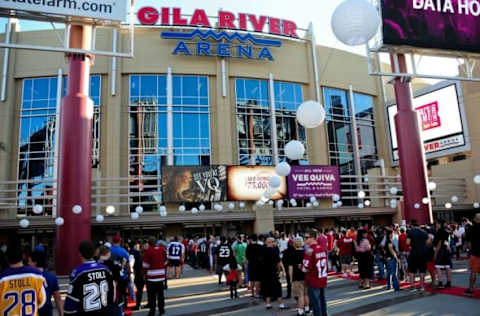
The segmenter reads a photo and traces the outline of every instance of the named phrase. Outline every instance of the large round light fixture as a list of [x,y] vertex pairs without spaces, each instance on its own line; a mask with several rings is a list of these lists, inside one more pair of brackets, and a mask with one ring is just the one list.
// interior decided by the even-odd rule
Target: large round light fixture
[[275,170],[277,174],[277,175],[282,176],[287,176],[290,174],[291,170],[291,166],[286,162],[281,162],[276,166]]
[[452,204],[450,202],[446,202],[448,203],[445,203],[445,208],[449,209],[452,208]]
[[422,203],[424,204],[428,204],[429,202],[429,198],[425,197],[422,199]]
[[115,207],[112,205],[110,205],[106,207],[106,213],[109,215],[113,215],[115,212]]
[[306,128],[314,128],[320,126],[324,122],[326,114],[323,106],[319,103],[313,100],[309,100],[301,104],[297,110],[296,117],[299,123]]
[[480,208],[480,203],[479,202],[476,202],[473,204],[474,208],[478,209],[476,208]]
[[359,191],[357,194],[358,198],[363,199],[366,195],[367,194],[363,191]]
[[299,160],[303,158],[305,152],[305,148],[301,142],[296,140],[292,140],[285,145],[285,153],[287,157],[291,160]]
[[331,24],[332,30],[337,39],[343,43],[350,46],[364,45],[371,39],[374,37],[378,30],[380,23],[380,17],[376,8],[366,0],[346,0],[337,7],[332,15]]
[[434,191],[437,187],[436,183],[432,181],[433,182],[429,182],[428,185],[428,190],[430,191]]

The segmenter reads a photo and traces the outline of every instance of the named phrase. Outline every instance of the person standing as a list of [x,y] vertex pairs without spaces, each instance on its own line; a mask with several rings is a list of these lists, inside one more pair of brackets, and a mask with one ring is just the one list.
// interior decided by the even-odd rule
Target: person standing
[[238,236],[236,245],[235,245],[233,249],[235,257],[237,264],[241,266],[242,268],[240,274],[239,282],[239,286],[242,287],[243,285],[243,279],[242,272],[245,273],[246,269],[246,244],[243,239],[242,236]]
[[57,276],[45,270],[46,257],[44,252],[34,251],[28,259],[28,265],[32,267],[36,268],[42,272],[42,274],[46,281],[46,302],[44,306],[39,309],[39,316],[53,316],[53,307],[51,301],[53,295],[58,311],[58,316],[64,316],[63,308]]
[[252,291],[252,297],[260,297],[260,287],[261,269],[263,262],[263,248],[257,241],[258,238],[256,234],[252,234],[250,238],[251,242],[247,247],[246,252],[246,256],[248,264],[248,278],[251,283]]
[[23,255],[22,248],[17,238],[14,237],[9,240],[7,248],[7,261],[10,267],[0,273],[0,315],[23,315],[22,310],[28,309],[31,315],[38,315],[38,310],[45,305],[47,296],[45,288],[46,284],[46,279],[42,276],[42,272],[37,269],[23,265]]
[[140,250],[140,244],[137,240],[133,245],[131,253],[134,259],[133,269],[134,275],[134,282],[136,289],[136,304],[133,310],[139,310],[141,306],[143,295],[145,283],[145,279],[143,271],[143,258],[142,253]]
[[410,252],[410,247],[407,243],[407,236],[406,232],[405,227],[401,227],[400,229],[399,242],[399,251],[400,269],[399,274],[400,276],[400,280],[404,280],[407,278],[408,264],[407,260],[409,252]]
[[305,278],[308,289],[308,297],[313,310],[313,316],[327,316],[327,304],[325,294],[325,289],[327,285],[328,269],[328,258],[327,249],[318,244],[317,243],[317,231],[313,230],[305,234],[306,242],[308,247],[305,253],[303,263],[303,271],[306,273]]
[[415,288],[414,287],[415,279],[415,274],[420,274],[420,289],[424,288],[425,275],[427,267],[426,248],[426,244],[428,237],[426,232],[419,228],[417,220],[413,219],[411,223],[412,227],[407,234],[407,243],[410,247],[410,252],[407,260],[408,262],[408,266],[411,289]]
[[337,243],[337,245],[339,249],[339,256],[342,268],[344,278],[345,277],[347,277],[347,273],[351,273],[352,271],[352,266],[351,266],[353,258],[352,259],[353,247],[353,240],[351,237],[347,237],[346,235],[346,231],[342,229],[340,236],[341,236]]
[[297,316],[300,316],[309,313],[309,301],[308,297],[307,288],[305,284],[305,274],[302,270],[303,265],[303,261],[305,253],[303,246],[303,240],[300,236],[294,239],[294,251],[292,255],[288,259],[288,272],[292,281],[293,296],[297,298]]
[[129,280],[130,270],[130,263],[129,265],[130,256],[127,250],[121,246],[121,239],[120,235],[114,235],[112,238],[112,245],[110,248],[111,254],[111,258],[115,264],[120,267],[120,278],[117,289],[119,306],[123,309],[126,304],[127,292]]
[[360,281],[359,288],[364,289],[370,289],[370,280],[373,276],[372,273],[373,259],[371,249],[371,245],[367,237],[367,231],[363,230],[359,230],[357,236],[357,240],[355,243],[355,249],[357,254],[359,274],[360,274]]
[[174,275],[176,279],[180,278],[180,268],[181,262],[183,259],[183,249],[182,244],[178,242],[178,238],[179,237],[175,236],[173,241],[168,245],[167,251],[168,265],[169,275],[169,279],[173,279]]
[[263,295],[265,299],[266,305],[265,304],[266,309],[272,309],[271,301],[276,299],[278,301],[280,310],[286,308],[282,301],[282,291],[281,284],[279,278],[279,271],[281,271],[282,275],[285,276],[285,270],[280,258],[279,250],[275,248],[274,244],[275,240],[273,237],[268,237],[266,240],[266,247],[263,248],[264,253],[263,257],[264,259],[262,279],[261,287]]
[[100,316],[109,315],[115,315],[114,308],[115,289],[113,277],[111,271],[104,265],[93,260],[95,249],[94,244],[90,241],[82,241],[79,245],[79,250],[83,263],[72,271],[70,278],[70,282],[64,306],[64,313],[71,315],[96,315]]
[[393,233],[391,230],[387,230],[386,235],[385,252],[386,256],[387,272],[387,290],[390,290],[391,282],[395,291],[400,291],[399,283],[397,275],[397,266],[399,259],[392,239],[393,237]]
[[149,308],[148,316],[154,316],[157,303],[158,301],[158,307],[160,315],[165,314],[165,301],[164,292],[165,270],[167,257],[165,249],[163,245],[157,245],[157,244],[154,238],[149,238],[149,247],[145,252],[143,258],[143,267],[146,271],[146,278]]
[[222,276],[224,273],[224,269],[223,271],[224,266],[231,262],[231,257],[233,257],[233,252],[225,237],[221,235],[220,242],[221,243],[219,246],[216,250],[216,272],[218,276],[218,284],[221,285],[222,283]]
[[435,248],[435,267],[437,271],[438,281],[438,288],[444,288],[442,280],[442,271],[446,271],[447,281],[445,287],[451,287],[451,273],[452,263],[450,245],[450,232],[447,228],[444,220],[441,219],[437,221],[437,232],[435,236],[434,244]]
[[470,253],[469,266],[470,264],[470,277],[469,288],[464,293],[468,295],[473,295],[475,285],[478,273],[480,273],[480,212],[475,215],[473,226],[472,224],[466,232],[466,240],[469,245]]

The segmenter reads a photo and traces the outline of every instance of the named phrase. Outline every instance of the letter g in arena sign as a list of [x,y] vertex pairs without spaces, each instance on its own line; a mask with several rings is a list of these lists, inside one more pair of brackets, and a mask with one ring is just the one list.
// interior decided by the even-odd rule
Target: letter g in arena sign
[[118,21],[122,21],[126,20],[127,0],[0,0],[0,8],[33,12],[38,12],[57,15],[81,17],[104,20]]

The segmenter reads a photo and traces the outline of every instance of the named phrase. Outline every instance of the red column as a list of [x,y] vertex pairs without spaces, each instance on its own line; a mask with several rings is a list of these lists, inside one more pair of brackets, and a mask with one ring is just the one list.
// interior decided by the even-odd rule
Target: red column
[[[69,65],[68,86],[67,96],[63,100],[60,115],[59,153],[57,205],[57,216],[64,217],[64,225],[57,228],[56,255],[56,268],[57,274],[64,275],[69,274],[73,268],[80,263],[78,248],[80,241],[91,239],[91,178],[93,102],[88,96],[90,68],[92,56],[81,54],[68,54]],[[75,26],[71,26],[70,40],[70,48],[90,49],[91,26]],[[72,207],[79,204],[82,208],[82,213],[77,215],[72,212]]]
[[[396,77],[394,81],[394,87],[398,112],[395,116],[395,121],[399,155],[401,174],[402,188],[404,199],[404,215],[407,223],[416,218],[420,225],[433,222],[431,204],[426,205],[422,203],[422,199],[430,196],[427,187],[428,181],[426,169],[425,159],[417,114],[413,108],[410,82],[404,78]],[[404,54],[398,54],[398,60],[399,70],[403,73],[407,73],[407,68]],[[391,55],[391,65],[395,65],[393,55]],[[414,206],[417,202],[421,206],[418,210]]]

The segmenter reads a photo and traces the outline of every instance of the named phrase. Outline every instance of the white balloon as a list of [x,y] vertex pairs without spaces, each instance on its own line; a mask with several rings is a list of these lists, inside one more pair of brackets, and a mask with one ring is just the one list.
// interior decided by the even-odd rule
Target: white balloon
[[366,195],[364,191],[359,191],[357,195],[359,198],[364,198]]
[[473,204],[474,208],[479,208],[480,207],[480,203],[478,202],[476,202]]
[[80,214],[82,211],[82,207],[79,205],[74,205],[72,208],[73,213],[76,214]]
[[291,166],[286,162],[281,162],[276,166],[275,170],[277,174],[277,175],[282,176],[287,176],[290,174],[291,170]]
[[257,207],[258,206],[263,206],[265,203],[263,201],[259,200],[256,202]]
[[135,209],[136,213],[141,214],[143,213],[143,207],[141,206],[137,206]]
[[106,213],[110,215],[111,215],[115,213],[115,207],[112,205],[110,205],[106,207]]
[[331,24],[332,30],[338,40],[347,45],[352,46],[363,45],[365,44],[376,35],[380,24],[380,17],[376,8],[366,0],[346,0],[337,7],[334,12],[331,19]]
[[196,208],[192,208],[191,211],[192,214],[197,214],[198,213],[198,209]]
[[340,196],[337,194],[333,194],[332,196],[332,200],[336,202],[340,200]]
[[30,224],[29,220],[27,219],[23,219],[19,221],[19,224],[21,228],[27,228]]
[[475,184],[480,184],[480,174],[478,174],[474,176],[473,180]]
[[390,199],[390,207],[392,208],[396,208],[397,206],[397,201],[396,199],[392,199],[391,201]]
[[313,202],[313,206],[316,207],[320,206],[319,205],[318,201],[314,201],[316,202]]
[[179,207],[179,211],[181,212],[185,212],[186,209],[184,205],[180,205]]
[[269,199],[272,197],[272,192],[271,194],[268,190],[263,193],[263,197],[268,200]]
[[267,203],[271,206],[275,205],[273,204],[275,203],[271,200]]
[[370,200],[365,200],[364,203],[364,205],[368,207],[368,206],[372,205],[371,204]]
[[337,206],[340,207],[343,205],[342,201],[340,200],[336,202]]
[[139,214],[135,212],[132,212],[131,215],[131,219],[133,220],[137,220],[139,218]]
[[218,207],[218,211],[223,211],[223,205],[219,204]]
[[167,216],[167,212],[166,211],[162,211],[161,213],[160,211],[160,216],[162,217],[166,217]]
[[205,211],[205,207],[206,208],[204,204],[201,204],[199,207],[199,211],[201,212]]
[[304,145],[299,141],[295,140],[292,140],[285,145],[285,153],[288,158],[292,160],[299,160],[303,158],[304,157],[305,149]]
[[64,219],[61,217],[57,217],[55,220],[55,224],[58,226],[60,226],[64,225]]
[[435,182],[429,182],[428,185],[428,190],[431,191],[435,190],[437,186]]
[[240,202],[239,205],[240,208],[245,208],[246,204],[245,206],[245,202]]
[[43,211],[43,206],[39,204],[38,204],[34,205],[34,206],[32,210],[34,214],[41,214]]
[[452,196],[451,198],[451,202],[454,203],[458,202],[458,197],[456,196]]
[[359,203],[358,206],[358,208],[363,209],[364,208],[364,204],[363,203]]
[[219,204],[215,204],[214,206],[214,210],[219,211],[221,210],[221,208]]
[[420,208],[420,204],[419,203],[415,203],[414,206],[415,209],[419,209]]
[[230,210],[234,209],[235,205],[234,203],[230,203],[229,202],[228,207]]
[[398,192],[398,188],[396,187],[392,187],[390,188],[390,192],[392,195],[396,195]]
[[424,204],[428,204],[429,203],[429,199],[426,197],[425,196],[422,200],[423,205]]
[[312,203],[308,202],[306,205],[307,208],[311,208],[312,207]]
[[316,198],[315,196],[311,196],[309,200],[311,201],[309,202],[313,202],[312,203],[318,200]]
[[104,221],[104,216],[100,214],[99,213],[96,217],[96,221],[100,223]]
[[333,202],[335,203],[332,203],[332,208],[337,208],[337,203]]
[[290,202],[291,206],[296,207],[297,205],[297,203],[295,199],[291,199]]
[[448,202],[446,203],[445,204],[445,208],[450,209],[452,206],[453,205],[449,202]]
[[269,182],[269,186],[272,188],[279,188],[281,185],[282,180],[281,179],[279,176],[271,176]]
[[162,212],[166,212],[167,209],[166,206],[162,205],[159,207],[159,211]]
[[324,122],[326,114],[323,106],[319,103],[312,100],[310,100],[302,103],[298,108],[296,113],[296,117],[299,123],[306,128],[314,128],[320,126]]

